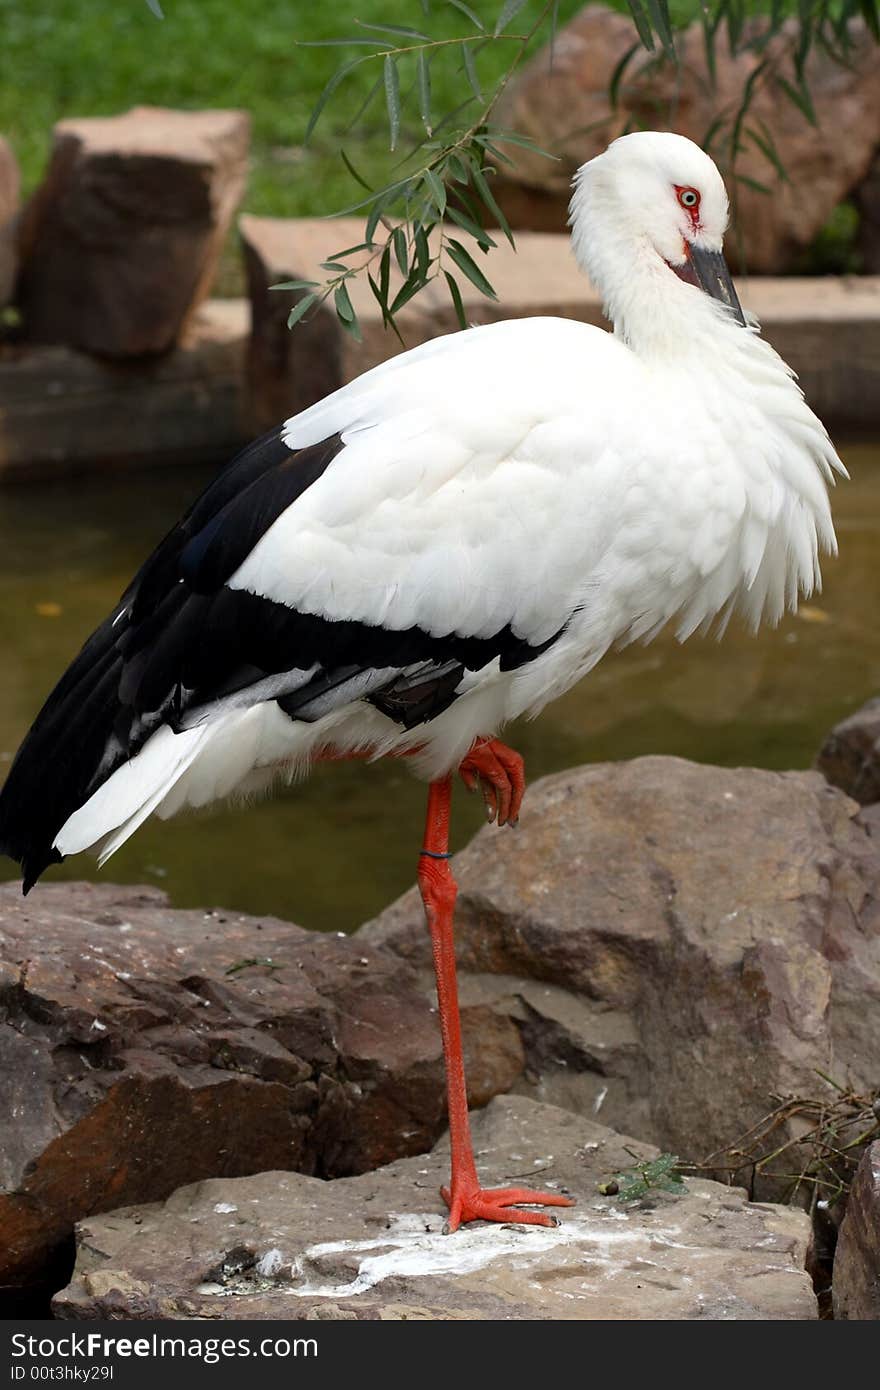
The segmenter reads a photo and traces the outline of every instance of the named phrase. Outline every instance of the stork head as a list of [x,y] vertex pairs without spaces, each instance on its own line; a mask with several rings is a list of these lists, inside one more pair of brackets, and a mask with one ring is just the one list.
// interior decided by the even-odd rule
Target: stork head
[[721,251],[728,218],[728,199],[722,178],[711,158],[689,139],[672,133],[636,132],[616,139],[605,152],[581,167],[576,175],[570,217],[575,254],[599,289],[605,293],[611,309],[625,297],[618,294],[621,280],[637,266],[657,274],[662,288],[665,276],[676,277],[726,306],[732,316],[744,325],[746,321]]

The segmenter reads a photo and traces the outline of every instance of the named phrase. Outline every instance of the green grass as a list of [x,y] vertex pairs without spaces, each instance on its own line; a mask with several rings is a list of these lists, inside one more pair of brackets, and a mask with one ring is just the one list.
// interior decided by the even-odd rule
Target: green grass
[[[383,98],[351,129],[347,128],[382,69],[375,60],[363,64],[339,89],[307,148],[302,147],[309,116],[328,78],[340,63],[369,51],[362,48],[302,48],[296,42],[358,33],[357,20],[425,26],[432,37],[447,38],[470,33],[467,19],[449,4],[435,0],[425,21],[418,0],[335,0],[327,6],[304,0],[163,0],[164,22],[156,19],[143,0],[0,0],[0,131],[10,140],[20,162],[26,191],[34,187],[44,169],[52,124],[61,117],[112,114],[137,104],[166,105],[185,109],[232,107],[248,109],[253,119],[253,159],[245,207],[256,214],[286,216],[322,215],[358,200],[358,190],[339,157],[340,144],[370,178],[380,179],[392,165]],[[443,52],[433,62],[433,92],[437,112],[450,110],[461,101],[464,82],[457,57]],[[480,78],[489,91],[509,60],[510,46],[493,43],[478,59]],[[472,8],[484,17],[496,17],[502,0],[472,0]],[[580,0],[562,0],[561,23],[578,10]],[[533,0],[513,26],[514,33],[539,7]]]
[[[143,0],[0,0],[0,132],[9,140],[20,163],[25,194],[37,186],[45,167],[54,122],[65,117],[113,114],[142,103],[186,109],[240,107],[252,117],[252,158],[243,210],[268,217],[318,216],[340,211],[364,196],[341,160],[340,146],[375,186],[382,186],[399,155],[391,155],[383,93],[362,118],[357,115],[381,70],[381,59],[366,62],[338,89],[306,148],[304,142],[310,115],[328,79],[340,64],[369,52],[366,48],[307,48],[297,42],[358,34],[358,21],[423,27],[434,38],[451,38],[473,32],[466,18],[445,0],[433,0],[427,21],[418,0],[335,0],[326,6],[307,0],[161,0],[165,18],[158,21]],[[433,105],[440,116],[458,106],[467,87],[457,50],[439,52],[432,61]],[[479,81],[490,92],[510,60],[512,46],[497,42],[478,57]],[[217,292],[242,293],[242,277],[234,235],[221,265]],[[415,98],[402,86],[405,116],[401,147],[419,132]],[[503,0],[471,0],[471,9],[494,23]],[[532,0],[510,30],[523,33],[539,10],[538,0]],[[560,24],[580,9],[579,0],[561,0]]]
[[[62,117],[112,114],[142,103],[186,109],[240,107],[250,111],[253,124],[251,171],[242,209],[262,216],[324,216],[356,202],[363,193],[341,162],[341,147],[375,187],[385,182],[398,156],[389,153],[386,115],[382,94],[362,118],[357,113],[382,68],[376,59],[364,63],[338,88],[307,148],[304,141],[310,114],[329,77],[341,63],[369,52],[366,48],[307,48],[296,42],[358,34],[357,21],[410,25],[441,39],[473,33],[466,18],[446,0],[432,0],[427,19],[418,0],[336,0],[323,6],[311,0],[162,0],[165,19],[159,22],[143,0],[0,0],[0,132],[9,139],[20,162],[25,193],[36,187],[45,166],[53,123]],[[457,48],[440,51],[431,62],[434,110],[441,115],[458,105],[468,89]],[[495,42],[478,55],[477,65],[483,90],[490,92],[509,63],[514,46]],[[237,250],[232,238],[219,280],[220,293],[242,292]],[[421,129],[404,71],[402,149]],[[527,30],[540,10],[540,0],[532,0],[510,26],[512,32]],[[503,0],[470,0],[471,8],[493,24]],[[679,21],[693,14],[696,0],[673,0],[672,13]],[[582,0],[560,0],[560,25],[580,9]],[[625,11],[627,0],[611,0]]]

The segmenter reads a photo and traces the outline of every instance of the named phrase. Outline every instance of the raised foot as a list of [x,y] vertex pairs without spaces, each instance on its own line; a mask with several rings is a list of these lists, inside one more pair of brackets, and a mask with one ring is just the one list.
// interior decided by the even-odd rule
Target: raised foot
[[572,1199],[560,1195],[522,1188],[479,1189],[452,1197],[449,1188],[443,1187],[440,1192],[450,1211],[445,1230],[451,1234],[461,1225],[477,1220],[536,1225],[551,1227],[559,1224],[555,1217],[539,1212],[522,1209],[518,1204],[569,1207],[576,1205]]
[[480,790],[485,803],[489,822],[497,821],[499,826],[506,824],[513,826],[517,824],[525,787],[524,765],[522,757],[497,739],[481,739],[476,742],[460,765],[459,772],[468,790]]

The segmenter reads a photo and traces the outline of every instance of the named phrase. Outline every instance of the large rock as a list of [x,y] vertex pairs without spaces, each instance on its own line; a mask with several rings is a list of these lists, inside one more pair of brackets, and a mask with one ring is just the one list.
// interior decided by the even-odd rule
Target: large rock
[[[327,1176],[355,1173],[430,1146],[445,1126],[443,1065],[437,1021],[415,985],[412,970],[391,953],[346,938],[311,933],[273,919],[169,909],[163,895],[149,889],[59,884],[39,887],[26,901],[11,883],[0,888],[0,1287],[40,1282],[47,1262],[81,1216],[135,1202],[162,1199],[182,1184],[205,1178],[284,1167]],[[484,1007],[466,1012],[464,1023],[472,1062],[471,1101],[479,1105],[510,1085],[522,1067],[522,1047],[514,1024]]]
[[179,1190],[162,1206],[143,1206],[84,1221],[78,1229],[78,1258],[72,1282],[52,1304],[58,1318],[466,1319],[471,1320],[814,1319],[817,1306],[805,1268],[809,1236],[808,1218],[794,1209],[748,1204],[741,1190],[689,1179],[684,1196],[657,1194],[631,1206],[598,1194],[597,1184],[652,1151],[607,1129],[550,1106],[508,1099],[495,1101],[475,1122],[475,1139],[484,1181],[522,1175],[571,1192],[578,1202],[555,1229],[476,1225],[445,1237],[437,1188],[447,1175],[448,1153],[444,1142],[431,1154],[402,1161],[370,1175],[328,1183],[286,1172],[202,1183]]
[[840,788],[864,806],[880,802],[880,697],[869,701],[860,709],[837,724],[826,737],[817,757],[816,766],[833,785]]
[[[761,62],[768,64],[755,83],[736,172],[772,188],[769,196],[741,181],[736,188],[736,259],[741,245],[749,270],[770,273],[784,271],[822,228],[835,206],[865,178],[880,142],[880,48],[863,24],[851,24],[851,60],[846,66],[835,63],[817,43],[806,63],[806,78],[818,116],[817,129],[786,96],[773,74],[792,80],[793,20],[764,48],[730,55],[726,41],[716,44],[717,82],[713,92],[707,80],[702,24],[695,23],[678,39],[681,67],[658,64],[655,55],[638,52],[625,69],[614,110],[608,98],[615,71],[636,40],[630,17],[590,4],[558,34],[551,59],[549,48],[537,55],[509,85],[495,112],[499,125],[517,130],[560,158],[556,163],[519,147],[504,151],[515,161],[517,179],[507,208],[519,225],[552,231],[564,227],[571,172],[631,125],[673,129],[701,143],[720,112],[730,121],[738,110],[744,90]],[[769,130],[788,176],[783,183],[748,131]],[[718,150],[730,125],[714,141]]]
[[871,1144],[864,1154],[852,1186],[836,1249],[833,1274],[833,1301],[835,1319],[880,1320],[880,1139]]
[[[487,1004],[520,1024],[528,1069],[516,1089],[601,1119],[695,1162],[711,1157],[720,1172],[728,1163],[760,1193],[781,1195],[787,1188],[731,1149],[747,1148],[758,1158],[798,1132],[782,1121],[760,1144],[738,1142],[787,1096],[830,1100],[837,1094],[823,1075],[869,1095],[877,1083],[877,1039],[880,1034],[880,844],[858,817],[858,806],[815,774],[701,767],[675,758],[652,757],[570,771],[544,779],[529,790],[517,833],[485,828],[454,861],[459,883],[457,938],[464,1000]],[[364,946],[390,948],[429,976],[429,958],[412,891],[359,933]],[[779,1165],[790,1174],[791,1153]]]
[[[251,306],[251,327],[246,366],[248,418],[255,435],[261,433],[338,388],[345,379],[343,361],[344,344],[334,311],[323,306],[312,312],[292,331],[286,323],[298,293],[274,290],[273,286],[295,279],[324,279],[319,262],[327,260],[333,250],[362,241],[362,228],[351,226],[351,243],[345,242],[349,223],[342,226],[312,220],[261,218],[244,215],[238,220]],[[365,306],[356,305],[360,317]]]
[[250,118],[242,111],[187,112],[140,106],[121,116],[65,120],[57,124],[47,176],[23,212],[20,241],[22,265],[18,295],[29,339],[70,345],[95,354],[122,358],[166,352],[178,339],[189,316],[207,294],[224,238],[245,187]]
[[0,135],[0,309],[6,306],[11,298],[17,270],[17,259],[15,243],[15,225],[19,199],[20,181],[17,163],[8,142]]

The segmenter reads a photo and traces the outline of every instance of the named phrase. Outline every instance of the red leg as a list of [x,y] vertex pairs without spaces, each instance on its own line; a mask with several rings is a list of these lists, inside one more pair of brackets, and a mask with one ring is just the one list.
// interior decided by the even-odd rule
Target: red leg
[[451,1186],[440,1189],[449,1209],[447,1229],[454,1232],[461,1224],[478,1219],[548,1226],[556,1224],[553,1217],[538,1212],[521,1210],[511,1204],[522,1203],[561,1206],[573,1205],[567,1197],[520,1188],[482,1190],[479,1184],[469,1126],[457,989],[453,931],[453,916],[457,887],[448,860],[448,837],[451,795],[451,777],[430,784],[424,846],[421,856],[418,878],[431,935],[446,1072],[451,1151]]

